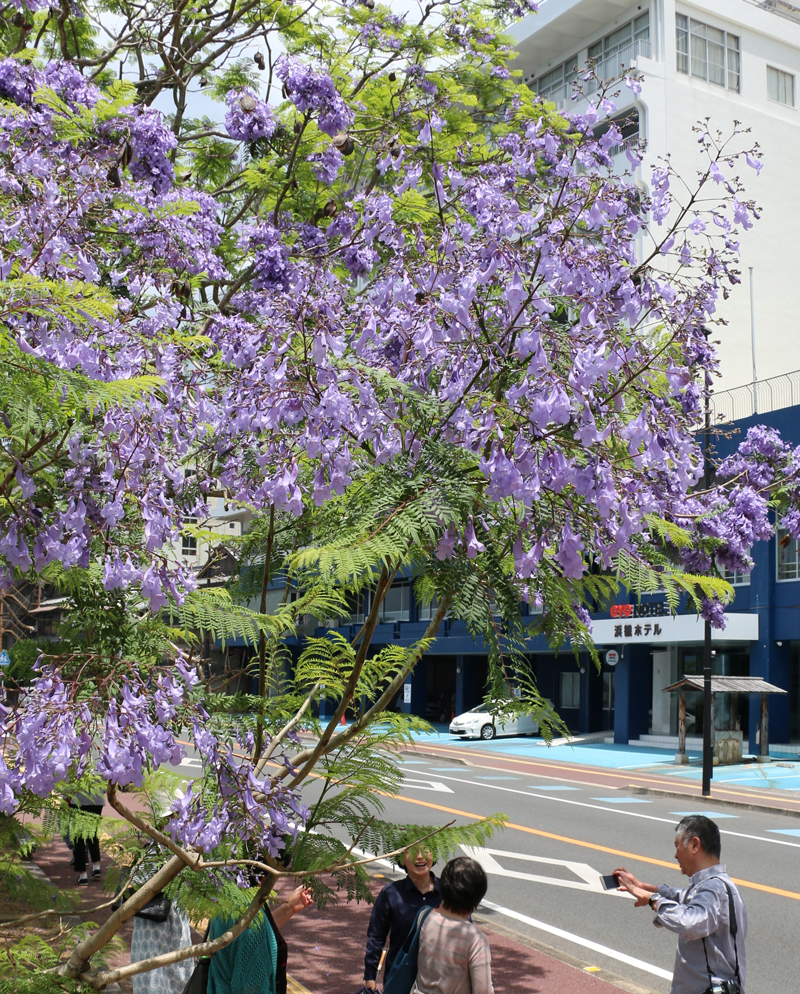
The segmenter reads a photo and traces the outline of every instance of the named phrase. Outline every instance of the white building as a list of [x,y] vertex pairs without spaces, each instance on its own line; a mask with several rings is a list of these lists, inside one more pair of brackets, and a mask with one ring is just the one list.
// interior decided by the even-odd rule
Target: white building
[[800,115],[796,80],[800,73],[800,6],[780,0],[641,0],[545,0],[538,14],[530,15],[513,27],[520,57],[513,63],[533,89],[565,109],[580,108],[571,101],[573,69],[594,58],[599,77],[616,76],[623,67],[635,67],[645,78],[638,97],[624,85],[617,101],[620,111],[638,112],[639,135],[647,141],[646,157],[636,176],[647,186],[653,165],[668,152],[675,168],[691,184],[703,163],[692,125],[709,117],[711,128],[729,133],[735,120],[752,129],[752,138],[762,147],[764,167],[759,177],[743,163],[741,173],[749,193],[762,209],[762,218],[750,231],[742,232],[741,281],[718,311],[730,324],[719,332],[723,381],[717,388],[730,388],[753,381],[750,274],[752,268],[755,365],[759,381],[800,368],[800,329],[796,239],[800,230]]

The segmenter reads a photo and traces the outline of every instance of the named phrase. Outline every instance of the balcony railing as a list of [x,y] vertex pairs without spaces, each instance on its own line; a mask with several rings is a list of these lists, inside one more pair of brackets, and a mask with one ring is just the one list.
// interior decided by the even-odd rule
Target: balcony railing
[[715,421],[730,422],[794,406],[800,404],[800,370],[712,394],[711,405]]
[[800,9],[796,4],[787,2],[787,0],[745,0],[751,5],[785,18],[796,23],[800,23]]
[[[636,39],[606,58],[596,62],[594,69],[597,79],[602,80],[614,78],[624,71],[631,68],[638,57],[651,58],[651,44],[649,40],[641,39]],[[598,87],[598,82],[593,79],[587,83],[586,92],[594,92]]]

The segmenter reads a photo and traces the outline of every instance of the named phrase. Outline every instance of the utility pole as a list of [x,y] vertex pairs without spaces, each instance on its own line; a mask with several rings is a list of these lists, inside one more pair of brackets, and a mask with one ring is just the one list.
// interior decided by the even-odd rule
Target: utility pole
[[758,415],[758,387],[756,363],[755,313],[754,304],[753,267],[749,267],[750,303],[751,333],[751,345],[753,392],[753,413]]
[[[703,733],[702,796],[707,797],[711,795],[711,781],[713,773],[712,728],[713,718],[711,680],[712,674],[711,629],[710,621],[706,619],[704,623],[703,688]],[[709,491],[711,480],[710,447],[710,393],[711,381],[710,374],[706,369],[705,374],[704,408],[704,490]],[[711,330],[703,327],[703,332],[707,341]]]

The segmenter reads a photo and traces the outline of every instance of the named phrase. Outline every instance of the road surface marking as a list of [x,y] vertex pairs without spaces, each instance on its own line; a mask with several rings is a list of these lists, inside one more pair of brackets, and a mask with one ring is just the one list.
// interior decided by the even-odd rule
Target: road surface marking
[[454,792],[451,788],[439,781],[425,779],[415,778],[404,776],[403,785],[411,788],[453,794]]
[[[504,827],[511,829],[565,843],[602,852],[636,861],[664,867],[677,872],[679,867],[666,861],[556,834],[513,823],[508,821]],[[448,814],[452,814],[480,821],[484,820],[485,816],[452,808],[415,798],[400,797],[381,791],[375,791],[377,794],[410,803],[431,808]],[[781,889],[739,878],[730,878],[738,886],[800,901],[800,893]]]
[[[575,801],[560,797],[556,798],[542,795],[553,801],[602,810],[624,815],[662,822],[671,824],[671,819],[630,811],[602,807],[584,802]],[[774,839],[743,833],[726,830],[720,830],[721,835],[722,834],[764,842],[798,848],[800,848],[800,843],[795,843],[780,839]],[[444,778],[474,786],[483,786],[492,789],[505,791],[514,793],[528,797],[532,796],[526,791],[522,791],[512,788],[487,783],[477,784],[473,781],[452,777],[446,777]],[[792,892],[771,889],[767,885],[754,884],[742,884],[748,886],[781,896],[788,896],[800,899],[800,895],[796,895]],[[559,788],[546,786],[541,788],[538,788],[534,785],[530,785],[528,789],[578,789],[580,788]],[[674,869],[673,864],[662,863],[659,861],[652,861],[645,857],[641,857],[645,861],[655,862]],[[476,815],[459,812],[455,812],[464,814],[467,817],[475,818],[480,820],[483,816]],[[781,830],[781,834],[792,834],[796,830]],[[194,747],[193,743],[177,740],[182,744]],[[315,779],[319,778],[324,779],[321,775],[312,773],[311,777]],[[377,793],[389,797],[397,797],[377,790]],[[408,798],[410,802],[423,804],[427,803]],[[271,762],[269,765],[279,769],[279,764]],[[243,754],[236,752],[234,754],[243,757]],[[476,767],[479,768],[494,769],[491,767]],[[447,811],[451,809],[440,808],[440,810]],[[192,763],[201,761],[192,759]],[[556,778],[543,777],[546,779],[558,779]],[[433,807],[439,807],[435,805],[429,805]],[[528,831],[524,827],[522,831]],[[611,787],[610,789],[620,789]]]
[[[479,783],[468,779],[444,776],[443,779],[461,783],[471,786],[480,786],[490,789],[513,793],[529,798],[533,796],[543,797],[555,802],[584,807],[597,810],[674,825],[673,819],[646,814],[640,812],[621,809],[559,797],[552,797],[548,794],[532,795],[527,791],[534,790],[551,790],[556,788],[538,788],[529,784],[528,790],[522,790],[483,782]],[[800,848],[800,843],[789,842],[785,840],[780,840],[729,830],[720,829],[721,834],[762,842]],[[624,799],[620,798],[614,799],[624,804]],[[723,815],[720,817],[739,817]]]
[[547,791],[564,791],[581,790],[578,787],[565,785],[548,785],[550,784],[540,785],[536,784],[534,785],[528,785],[529,789]]
[[645,803],[649,804],[653,801],[639,798],[632,798],[614,797],[608,798],[600,797],[596,797],[591,800],[614,804],[638,804]]
[[694,816],[701,816],[719,819],[736,819],[740,817],[732,814],[714,811],[708,811],[689,810],[685,811],[671,811],[670,814],[681,817]]
[[[601,884],[601,872],[585,863],[549,858],[488,848],[463,845],[459,846],[463,852],[477,861],[487,874],[524,880],[618,897],[633,899],[631,894],[617,890],[606,891]],[[547,876],[509,869],[497,862],[496,856],[540,864],[565,867],[581,880],[571,880],[560,877]]]
[[[498,759],[493,756],[476,752],[474,756],[485,761],[518,763],[525,766],[551,769],[561,771],[562,776],[550,778],[564,780],[563,772],[571,772],[580,774],[584,776],[591,776],[593,767],[589,769],[577,765],[572,766],[567,763],[548,763],[542,760],[528,760],[507,756]],[[716,788],[717,795],[723,794],[740,797],[746,797],[764,800],[764,794],[754,794],[739,790],[725,790],[721,788]],[[630,773],[619,774],[604,770],[597,770],[595,775],[630,781],[631,777]],[[641,782],[657,784],[662,787],[669,786],[674,786],[669,779],[656,779],[644,777],[635,777]],[[574,782],[592,786],[609,786],[589,781],[578,780]],[[497,766],[483,766],[476,763],[470,763],[473,767],[478,768],[496,770]],[[780,798],[784,802],[800,803],[800,799],[790,798]],[[449,752],[452,756],[452,747],[440,747],[438,749],[444,749],[445,755]],[[675,774],[670,773],[664,775],[673,778]],[[692,783],[685,786],[701,786]],[[431,746],[427,748],[435,749],[437,747]],[[543,773],[542,778],[548,778]]]
[[521,922],[541,931],[554,935],[601,954],[671,982],[673,976],[671,972],[575,934],[486,900],[480,905],[503,915]]

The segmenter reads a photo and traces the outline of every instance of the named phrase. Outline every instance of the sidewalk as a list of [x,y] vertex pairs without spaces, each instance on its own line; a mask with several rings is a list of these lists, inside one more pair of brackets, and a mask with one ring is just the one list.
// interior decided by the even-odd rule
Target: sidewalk
[[[322,911],[313,906],[291,920],[282,930],[289,946],[289,994],[351,994],[360,988],[363,975],[363,956],[371,905],[348,903],[344,894],[339,904],[328,904]],[[650,990],[588,965],[591,969],[576,959],[514,933],[500,924],[489,923],[488,916],[477,913],[474,920],[489,934],[495,994],[620,994],[621,989],[633,994],[653,994]],[[36,862],[58,890],[74,888],[75,874],[69,865],[70,851],[59,839],[36,853]],[[110,899],[103,891],[98,880],[79,890],[81,905],[77,913],[87,919],[89,910]],[[133,922],[128,922],[118,934],[127,948],[111,958],[114,966],[129,963],[129,949]],[[376,875],[370,886],[375,897],[392,876]],[[111,913],[108,909],[90,915],[92,920],[101,925]],[[127,978],[120,983],[122,994],[131,994],[132,980]],[[292,889],[293,882],[285,881],[278,886],[278,897]]]
[[[361,988],[364,950],[371,905],[349,904],[343,900],[338,905],[328,904],[322,912],[313,906],[291,920],[282,930],[289,947],[288,973],[312,994],[351,994]],[[650,990],[594,968],[589,973],[579,961],[533,942],[528,941],[503,928],[486,929],[487,918],[479,913],[475,917],[476,923],[485,928],[489,937],[492,957],[492,971],[495,994],[620,994],[621,989],[636,994],[651,994]],[[393,878],[376,876],[371,885],[374,896]]]

